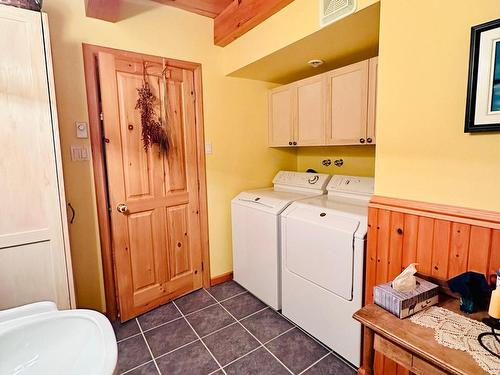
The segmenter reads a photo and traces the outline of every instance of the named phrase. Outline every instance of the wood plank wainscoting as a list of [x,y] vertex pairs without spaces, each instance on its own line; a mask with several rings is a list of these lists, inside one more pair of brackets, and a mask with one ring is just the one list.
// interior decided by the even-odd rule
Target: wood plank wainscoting
[[[365,304],[373,303],[373,286],[393,279],[410,263],[418,263],[418,269],[420,273],[445,280],[469,270],[484,273],[488,277],[500,267],[500,212],[470,209],[458,207],[377,196],[374,196],[369,204],[368,233],[365,279]],[[396,363],[376,354],[375,374],[407,374],[406,370],[399,368]]]

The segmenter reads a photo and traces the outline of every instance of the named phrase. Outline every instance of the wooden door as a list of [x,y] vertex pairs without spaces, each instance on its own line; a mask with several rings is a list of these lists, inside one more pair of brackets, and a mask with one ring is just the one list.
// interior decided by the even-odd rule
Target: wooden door
[[293,137],[293,133],[295,117],[295,107],[294,103],[295,99],[295,90],[292,84],[269,91],[269,146],[274,147],[292,146],[294,141]]
[[368,111],[368,87],[369,65],[369,61],[364,61],[335,70],[327,74],[330,94],[329,99],[329,103],[327,129],[327,143],[333,145],[347,145],[366,144],[367,121]]
[[42,21],[39,13],[0,4],[0,32],[4,37],[0,39],[0,73],[0,194],[1,198],[0,219],[0,310],[38,301],[49,300],[56,302],[60,310],[74,307],[71,265],[68,240],[57,119],[55,110],[49,40],[46,16],[42,15],[45,34],[42,28]]
[[306,146],[325,145],[326,90],[326,77],[323,75],[319,75],[298,82],[296,83],[297,97],[296,103],[297,107],[297,123],[295,129],[295,136],[294,138],[299,146]]
[[[202,262],[200,232],[195,111],[195,93],[193,71],[167,66],[166,80],[162,78],[163,64],[147,62],[148,80],[155,96],[159,99],[155,109],[164,109],[163,113],[168,119],[168,130],[171,146],[168,154],[161,153],[156,145],[145,152],[141,136],[140,112],[134,108],[138,97],[137,89],[142,86],[144,62],[100,52],[98,56],[107,170],[112,237],[115,271],[121,321],[125,321],[178,296],[202,286]],[[117,211],[120,204],[125,212]]]
[[376,144],[376,118],[377,96],[378,74],[378,57],[374,57],[369,60],[369,84],[368,107],[368,119],[367,132],[366,136],[367,144]]

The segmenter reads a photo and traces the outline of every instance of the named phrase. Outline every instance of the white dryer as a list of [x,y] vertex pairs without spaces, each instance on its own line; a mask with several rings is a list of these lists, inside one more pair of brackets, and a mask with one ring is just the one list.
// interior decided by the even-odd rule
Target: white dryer
[[274,188],[269,188],[242,192],[232,200],[233,278],[240,284],[260,299],[276,310],[281,309],[281,264],[280,241],[280,215],[285,208],[295,201],[325,194],[327,184],[330,178],[328,174],[320,174],[280,171],[273,180]]
[[359,367],[361,352],[361,325],[351,317],[362,306],[363,288],[363,271],[367,224],[368,203],[373,192],[374,178],[363,177],[341,176],[332,176],[327,188],[329,195],[294,202],[282,214],[282,313],[354,365]]

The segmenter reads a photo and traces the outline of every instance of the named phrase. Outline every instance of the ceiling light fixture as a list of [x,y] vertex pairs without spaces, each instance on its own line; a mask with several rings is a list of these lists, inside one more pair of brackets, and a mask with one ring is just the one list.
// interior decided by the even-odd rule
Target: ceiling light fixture
[[324,61],[320,59],[315,59],[308,61],[308,63],[311,67],[316,68],[324,64]]

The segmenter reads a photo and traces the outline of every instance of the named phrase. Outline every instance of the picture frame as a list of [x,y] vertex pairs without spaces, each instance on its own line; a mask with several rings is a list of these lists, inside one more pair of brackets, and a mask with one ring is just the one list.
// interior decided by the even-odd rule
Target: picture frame
[[466,109],[465,130],[466,133],[500,131],[500,18],[471,28],[471,39],[469,69],[469,74]]

